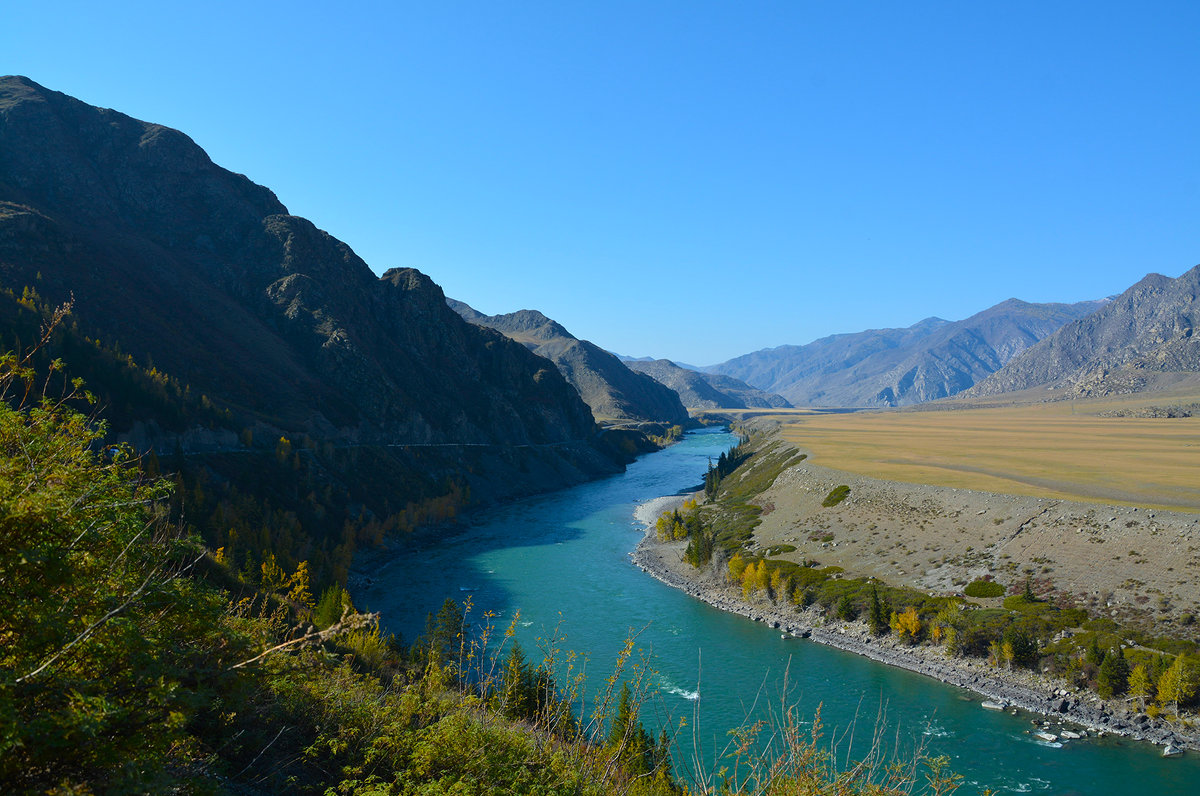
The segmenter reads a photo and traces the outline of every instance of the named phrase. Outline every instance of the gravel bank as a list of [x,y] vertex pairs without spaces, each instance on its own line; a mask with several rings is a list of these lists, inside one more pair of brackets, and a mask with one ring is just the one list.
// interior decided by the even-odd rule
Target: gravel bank
[[864,622],[827,621],[818,609],[793,610],[764,601],[745,603],[740,592],[721,582],[714,573],[698,571],[682,561],[683,543],[659,543],[652,525],[654,519],[682,497],[662,498],[640,505],[634,515],[647,530],[631,556],[633,564],[657,579],[719,609],[759,621],[786,633],[864,656],[888,665],[900,667],[978,693],[981,697],[1045,716],[1053,723],[1075,724],[1094,733],[1104,732],[1158,744],[1200,750],[1200,731],[1178,727],[1127,709],[1122,700],[1103,701],[1090,692],[1078,691],[1065,683],[1028,672],[1011,672],[995,669],[982,660],[947,657],[941,647],[897,645],[891,636],[879,638],[870,635]]

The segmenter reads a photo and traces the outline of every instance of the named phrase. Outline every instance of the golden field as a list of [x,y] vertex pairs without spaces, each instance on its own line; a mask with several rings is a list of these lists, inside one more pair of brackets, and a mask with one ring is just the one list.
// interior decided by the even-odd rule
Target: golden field
[[1099,416],[1102,411],[1164,402],[1161,395],[1154,400],[1129,398],[1068,401],[996,408],[969,408],[941,411],[897,411],[836,414],[790,412],[774,415],[783,424],[782,435],[823,466],[874,478],[1032,496],[1130,504],[1200,512],[1200,417],[1167,419]]

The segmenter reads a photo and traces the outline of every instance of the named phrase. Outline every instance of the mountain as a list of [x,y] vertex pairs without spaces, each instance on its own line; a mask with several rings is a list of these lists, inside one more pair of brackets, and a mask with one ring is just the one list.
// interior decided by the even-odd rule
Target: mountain
[[667,361],[676,366],[689,370],[698,372],[702,372],[703,368],[692,364],[677,360],[659,360],[658,358],[650,356],[634,357],[613,352],[621,361],[628,363],[633,362],[639,362],[646,363],[658,361]]
[[971,396],[987,396],[1039,387],[1051,387],[1071,394],[1090,395],[1131,392],[1152,388],[1167,374],[1200,373],[1200,340],[1193,334],[1200,319],[1200,265],[1173,279],[1156,273],[1151,273],[1093,314],[1070,323],[1033,346],[967,393]]
[[653,360],[626,360],[626,364],[632,369],[646,374],[668,387],[678,394],[684,405],[690,409],[790,408],[790,404],[780,396],[758,390],[735,378],[718,374],[697,372],[665,359]]
[[449,300],[449,306],[472,324],[493,329],[526,346],[536,354],[551,361],[578,392],[597,418],[622,421],[646,421],[673,425],[688,423],[688,412],[674,391],[647,376],[630,369],[614,355],[588,341],[576,338],[562,326],[538,311],[526,310],[489,317],[458,300]]
[[[378,278],[348,246],[287,209],[270,190],[218,166],[184,133],[87,104],[22,77],[0,77],[0,278],[9,319],[74,299],[68,365],[92,369],[103,380],[123,367],[121,379],[87,385],[100,394],[114,435],[187,466],[210,497],[219,489],[253,490],[278,459],[290,473],[257,493],[267,508],[311,518],[303,533],[286,531],[300,557],[316,526],[325,527],[334,546],[345,525],[387,520],[404,526],[436,502],[441,517],[466,504],[532,493],[620,470],[620,455],[601,435],[588,408],[555,367],[501,334],[466,322],[447,307],[442,291],[430,278],[413,269],[393,269]],[[9,347],[31,340],[10,328],[3,343]],[[162,411],[134,415],[125,407],[163,407]]]
[[908,405],[950,396],[961,392],[997,370],[1022,351],[1069,322],[1094,312],[1104,302],[1092,301],[1069,304],[1036,304],[1010,299],[959,322],[932,317],[904,329],[882,329],[826,337],[803,346],[783,346],[751,353],[712,367],[708,370],[738,378],[753,386],[776,393],[798,406],[876,407]]

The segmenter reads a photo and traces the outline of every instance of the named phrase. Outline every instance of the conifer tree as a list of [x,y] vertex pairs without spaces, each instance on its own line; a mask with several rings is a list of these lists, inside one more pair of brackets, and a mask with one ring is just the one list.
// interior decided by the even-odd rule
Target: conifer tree
[[1107,699],[1125,692],[1130,674],[1129,668],[1124,656],[1120,649],[1113,649],[1106,654],[1100,667],[1097,679],[1097,692],[1103,698]]
[[871,633],[878,636],[886,633],[889,627],[889,623],[886,617],[885,608],[878,595],[877,587],[872,583],[871,601],[868,616],[868,622]]

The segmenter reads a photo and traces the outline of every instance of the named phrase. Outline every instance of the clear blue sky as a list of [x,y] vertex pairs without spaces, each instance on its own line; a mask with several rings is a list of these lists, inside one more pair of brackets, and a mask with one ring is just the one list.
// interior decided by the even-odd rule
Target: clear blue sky
[[1150,271],[1176,276],[1200,261],[1200,2],[623,2],[71,3],[10,3],[0,27],[0,72],[21,74],[83,100],[184,130],[220,164],[272,188],[289,208],[350,244],[378,272],[394,266],[419,267],[455,296],[488,313],[539,308],[577,334],[618,352],[711,364],[751,350],[867,328],[908,325],[932,314],[957,320],[1014,295],[1032,301],[1076,301],[1120,292]]

